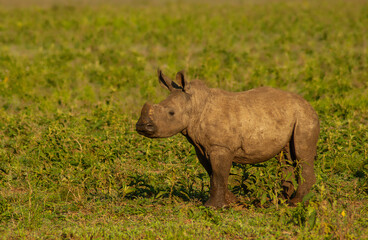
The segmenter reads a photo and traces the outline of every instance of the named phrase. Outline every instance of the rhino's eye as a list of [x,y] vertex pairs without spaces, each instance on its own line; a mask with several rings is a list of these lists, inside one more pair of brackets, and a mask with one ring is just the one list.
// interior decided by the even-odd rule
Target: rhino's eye
[[169,110],[169,114],[172,116],[176,114],[175,113],[172,109],[170,112]]

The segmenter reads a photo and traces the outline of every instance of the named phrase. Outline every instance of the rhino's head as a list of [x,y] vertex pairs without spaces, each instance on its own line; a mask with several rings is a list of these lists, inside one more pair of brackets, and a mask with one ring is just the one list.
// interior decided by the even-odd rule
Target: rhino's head
[[191,95],[187,92],[188,88],[188,84],[186,80],[183,72],[178,72],[176,76],[176,83],[164,75],[161,70],[158,70],[158,76],[161,86],[169,90],[171,94],[164,100],[158,104],[145,103],[142,109],[140,118],[136,124],[136,129],[139,134],[152,138],[158,138],[169,137],[181,132],[187,128],[191,110]]

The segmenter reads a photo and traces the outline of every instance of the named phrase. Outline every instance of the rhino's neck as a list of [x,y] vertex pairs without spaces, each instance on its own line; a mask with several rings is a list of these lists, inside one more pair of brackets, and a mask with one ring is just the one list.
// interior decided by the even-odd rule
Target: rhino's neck
[[211,96],[211,92],[210,88],[205,87],[207,88],[202,88],[198,90],[192,94],[191,103],[190,120],[189,120],[187,128],[182,131],[183,135],[190,138],[195,142],[195,140],[200,122],[203,117],[203,114],[207,105],[210,100]]

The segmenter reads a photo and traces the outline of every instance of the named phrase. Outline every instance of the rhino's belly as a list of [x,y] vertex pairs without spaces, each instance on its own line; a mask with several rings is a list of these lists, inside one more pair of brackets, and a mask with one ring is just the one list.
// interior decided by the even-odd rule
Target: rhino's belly
[[233,161],[236,163],[245,164],[254,164],[263,162],[268,160],[277,155],[281,150],[280,148],[280,151],[273,152],[272,154],[266,154],[262,153],[256,154],[239,154],[235,156]]
[[287,145],[288,141],[287,139],[281,139],[278,141],[275,140],[271,141],[265,141],[261,143],[254,143],[244,144],[235,151],[234,156],[234,162],[244,164],[251,164],[260,163],[268,160],[272,158],[282,151],[281,150]]

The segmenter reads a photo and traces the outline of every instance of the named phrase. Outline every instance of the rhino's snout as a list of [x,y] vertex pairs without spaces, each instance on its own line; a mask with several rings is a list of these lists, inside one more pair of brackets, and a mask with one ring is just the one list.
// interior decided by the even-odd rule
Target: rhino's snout
[[138,133],[147,137],[151,137],[156,132],[157,128],[157,127],[153,122],[150,116],[151,116],[152,112],[152,105],[151,105],[148,103],[146,103],[143,107],[141,114],[141,116],[136,124],[136,130]]

